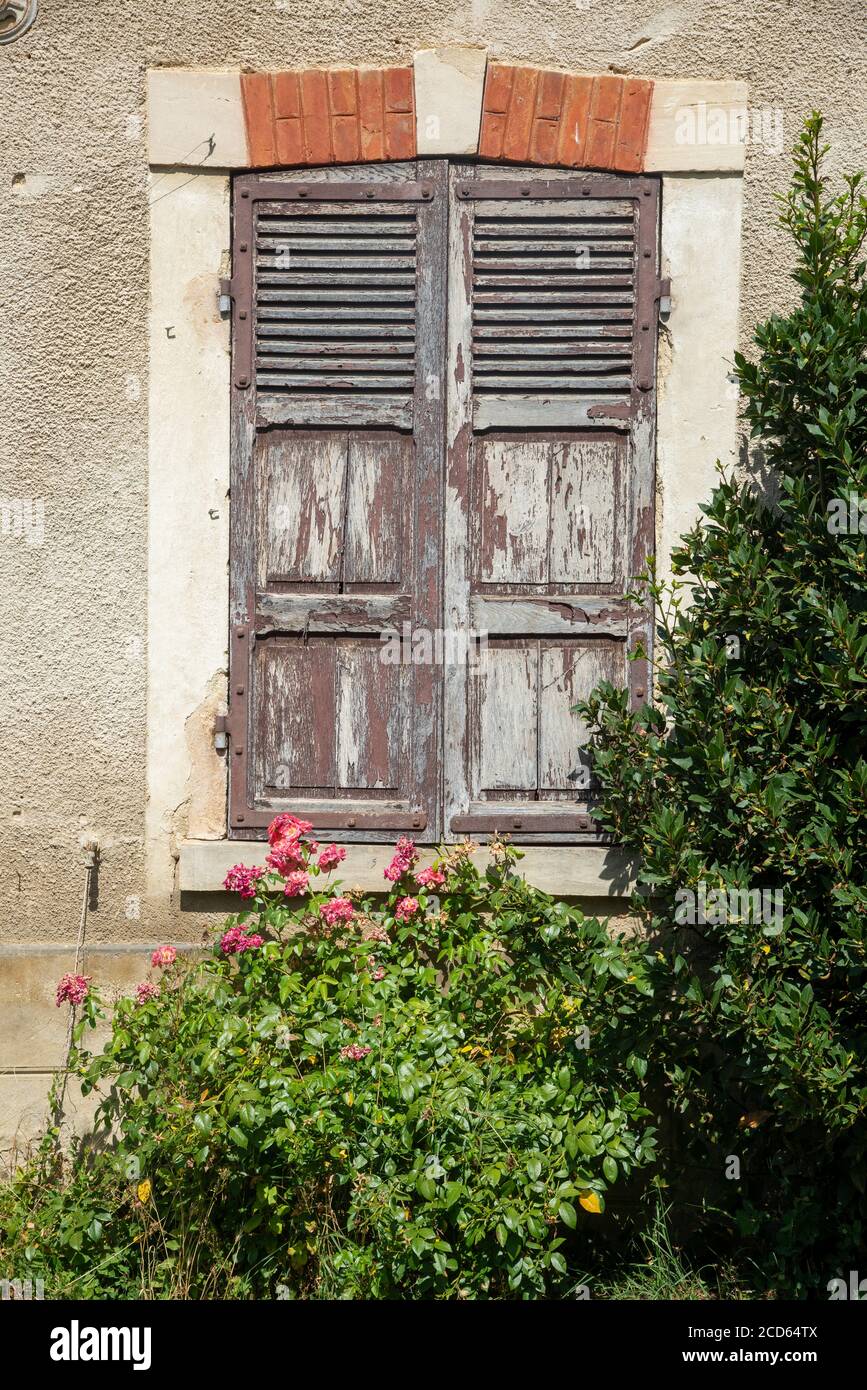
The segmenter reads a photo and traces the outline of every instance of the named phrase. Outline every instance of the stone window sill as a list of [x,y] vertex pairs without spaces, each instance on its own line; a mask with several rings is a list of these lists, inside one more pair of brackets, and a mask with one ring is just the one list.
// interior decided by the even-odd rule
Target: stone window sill
[[[618,848],[587,846],[527,846],[519,869],[532,885],[547,892],[564,897],[624,899],[636,888],[637,861],[633,856]],[[228,869],[238,862],[263,866],[268,847],[265,842],[243,842],[223,840],[203,841],[186,840],[181,843],[179,853],[179,886],[182,896],[220,892]],[[357,886],[368,892],[385,891],[387,885],[382,873],[393,854],[393,847],[383,844],[347,845],[347,855],[340,867],[340,879],[346,886]],[[480,847],[476,856],[477,865],[483,870],[489,859],[486,847]],[[420,864],[431,863],[436,852],[420,849]]]

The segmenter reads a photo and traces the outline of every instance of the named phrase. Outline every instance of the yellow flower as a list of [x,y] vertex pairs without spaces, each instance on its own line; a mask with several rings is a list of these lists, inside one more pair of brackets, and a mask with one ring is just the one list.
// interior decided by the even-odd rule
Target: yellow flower
[[140,1202],[144,1204],[148,1202],[151,1196],[152,1186],[150,1179],[145,1179],[137,1186],[137,1195]]

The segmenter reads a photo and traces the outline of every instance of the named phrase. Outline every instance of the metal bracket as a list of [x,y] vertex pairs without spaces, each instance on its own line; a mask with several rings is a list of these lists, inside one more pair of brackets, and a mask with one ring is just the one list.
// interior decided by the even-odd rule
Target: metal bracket
[[670,278],[663,278],[658,281],[656,298],[658,305],[660,318],[667,319],[671,312],[672,307],[671,296],[671,282]]
[[225,278],[220,278],[219,283],[219,289],[217,297],[218,303],[218,309],[221,317],[225,318],[231,315],[233,293],[232,288],[232,280]]
[[228,750],[229,734],[229,720],[227,716],[216,716],[214,722],[214,748],[219,753],[224,753]]

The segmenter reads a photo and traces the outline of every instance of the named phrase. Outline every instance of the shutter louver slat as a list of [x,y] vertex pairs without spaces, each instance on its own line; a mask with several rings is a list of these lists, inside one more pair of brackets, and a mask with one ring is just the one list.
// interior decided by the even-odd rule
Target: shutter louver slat
[[[265,204],[256,217],[256,329],[255,342],[256,386],[261,394],[288,400],[316,395],[358,401],[386,393],[395,405],[412,403],[415,375],[417,219],[415,211],[377,213],[369,206],[295,215],[276,214]],[[394,361],[381,360],[385,354],[393,355]]]
[[[552,203],[516,208],[510,217],[500,206],[493,215],[479,208],[474,219],[472,246],[472,325],[474,390],[477,397],[518,395],[530,399],[590,397],[617,404],[631,399],[635,282],[634,215],[628,203],[602,203],[591,217],[582,206],[573,218],[564,217],[564,208]],[[594,362],[593,351],[611,351],[612,361]],[[602,341],[594,349],[586,340],[594,337]]]

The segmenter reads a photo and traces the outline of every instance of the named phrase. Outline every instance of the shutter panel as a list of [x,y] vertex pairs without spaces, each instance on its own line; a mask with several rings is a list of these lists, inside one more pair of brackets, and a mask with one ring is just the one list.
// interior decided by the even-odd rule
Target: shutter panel
[[445,668],[445,825],[448,836],[506,830],[522,840],[575,841],[596,839],[588,761],[580,751],[587,732],[569,708],[603,678],[629,686],[634,707],[644,702],[647,661],[627,659],[641,643],[648,652],[652,629],[649,613],[622,599],[652,549],[659,184],[652,179],[531,172],[480,167],[451,173],[445,601],[446,624],[483,633],[473,666]]
[[308,171],[298,181],[274,174],[235,179],[233,268],[233,399],[230,680],[230,834],[251,838],[279,812],[287,809],[346,839],[387,837],[406,829],[428,839],[437,837],[441,693],[431,667],[390,660],[380,635],[410,625],[435,630],[441,621],[441,556],[428,540],[440,534],[444,394],[446,182],[444,165],[420,164]]

